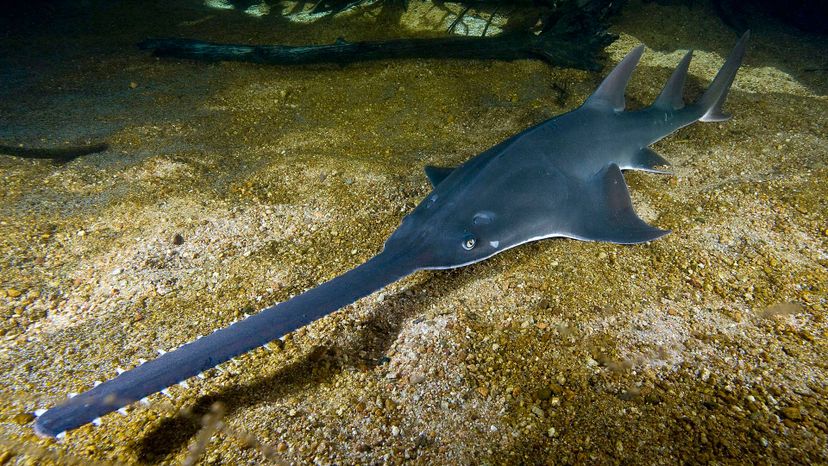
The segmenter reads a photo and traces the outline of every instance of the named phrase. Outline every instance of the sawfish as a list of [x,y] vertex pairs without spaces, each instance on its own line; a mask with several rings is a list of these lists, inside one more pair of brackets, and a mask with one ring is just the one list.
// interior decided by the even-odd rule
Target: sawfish
[[100,417],[169,388],[244,353],[259,348],[419,270],[456,268],[472,264],[524,243],[554,237],[627,244],[650,242],[669,232],[646,224],[634,211],[622,170],[637,170],[666,173],[670,164],[647,146],[694,122],[724,121],[723,105],[743,58],[749,33],[744,33],[707,89],[693,103],[684,104],[683,91],[692,51],[685,55],[652,105],[638,110],[625,110],[625,88],[644,50],[643,45],[633,49],[605,78],[594,93],[577,109],[537,124],[453,168],[428,166],[425,170],[434,190],[400,223],[376,256],[347,272],[298,295],[191,342],[140,365],[71,398],[51,409],[37,411],[34,429],[38,435],[62,437],[68,431],[91,422],[99,425]]

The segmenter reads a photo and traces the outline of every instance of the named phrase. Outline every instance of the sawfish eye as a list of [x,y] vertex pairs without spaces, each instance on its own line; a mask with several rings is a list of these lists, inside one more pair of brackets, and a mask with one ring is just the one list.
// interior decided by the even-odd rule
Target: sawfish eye
[[462,243],[462,247],[466,250],[471,250],[475,247],[476,243],[476,239],[472,236],[469,236],[465,237]]

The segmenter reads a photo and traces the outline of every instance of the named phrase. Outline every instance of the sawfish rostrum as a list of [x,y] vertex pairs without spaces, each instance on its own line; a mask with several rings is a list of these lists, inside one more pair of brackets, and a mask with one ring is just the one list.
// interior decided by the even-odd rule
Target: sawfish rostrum
[[622,173],[624,169],[664,172],[669,164],[647,146],[694,121],[720,121],[726,118],[721,109],[743,57],[748,34],[743,35],[705,93],[693,103],[685,105],[681,96],[691,54],[685,55],[653,105],[637,111],[624,111],[624,89],[643,51],[643,45],[634,49],[623,59],[579,109],[546,121],[514,136],[454,168],[426,167],[426,173],[434,188],[387,240],[382,251],[369,261],[325,283],[158,357],[45,411],[39,411],[34,427],[39,435],[56,436],[90,422],[99,423],[99,417],[193,377],[236,356],[263,345],[320,318],[418,270],[455,268],[478,262],[517,245],[553,236],[628,244],[651,241],[668,233],[643,222],[634,212]]

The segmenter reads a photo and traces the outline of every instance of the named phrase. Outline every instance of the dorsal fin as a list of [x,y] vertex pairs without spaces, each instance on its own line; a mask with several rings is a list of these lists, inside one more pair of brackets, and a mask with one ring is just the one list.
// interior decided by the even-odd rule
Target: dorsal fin
[[615,111],[622,111],[625,107],[625,103],[624,92],[632,73],[640,59],[644,50],[644,45],[639,45],[627,54],[602,82],[595,92],[587,99],[584,105],[589,106],[605,108],[609,108]]
[[683,92],[689,66],[693,53],[692,49],[687,52],[678,65],[665,85],[660,94],[653,104],[654,107],[661,108],[667,110],[677,110],[684,107]]
[[433,187],[435,187],[453,172],[455,168],[444,167],[440,167],[428,165],[424,167],[425,173],[431,183]]

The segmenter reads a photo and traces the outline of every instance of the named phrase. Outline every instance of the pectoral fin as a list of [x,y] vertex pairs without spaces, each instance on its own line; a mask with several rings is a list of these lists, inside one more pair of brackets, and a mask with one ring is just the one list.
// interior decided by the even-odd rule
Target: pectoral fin
[[441,167],[428,165],[423,168],[426,174],[433,187],[435,187],[453,172],[455,168]]
[[586,181],[586,192],[579,207],[572,214],[569,236],[582,240],[601,241],[625,244],[632,244],[652,241],[670,232],[650,226],[638,217],[633,208],[628,190],[620,169],[617,164],[611,164]]

